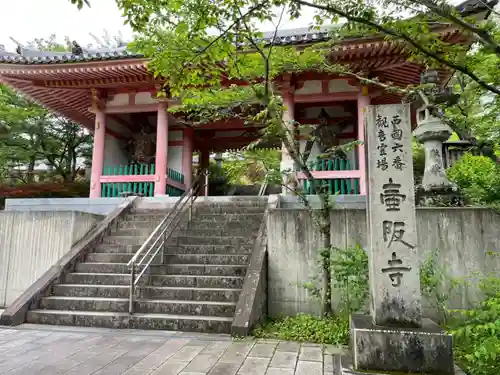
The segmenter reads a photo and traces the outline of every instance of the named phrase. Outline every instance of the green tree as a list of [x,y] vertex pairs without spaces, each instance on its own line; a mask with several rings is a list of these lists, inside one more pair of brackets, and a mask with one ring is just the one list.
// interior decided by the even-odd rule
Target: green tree
[[470,203],[478,205],[498,205],[500,202],[500,191],[497,186],[500,186],[500,166],[492,161],[491,159],[483,156],[474,156],[470,154],[465,154],[458,162],[448,169],[447,173],[450,180],[457,184],[461,189]]
[[77,158],[89,155],[91,144],[91,134],[80,125],[48,111],[5,86],[0,86],[0,125],[5,131],[0,134],[0,158],[4,159],[2,175],[6,177],[10,176],[9,170],[15,167],[27,167],[26,176],[18,175],[23,182],[30,183],[34,181],[34,171],[37,163],[45,163],[53,168],[53,172],[66,181],[74,181],[77,173]]
[[263,183],[267,175],[267,182],[281,184],[280,176],[276,176],[275,171],[279,170],[280,158],[281,156],[278,150],[255,149],[236,152],[226,153],[222,165],[232,184],[256,184]]
[[[1,173],[3,177],[17,177],[23,182],[30,183],[34,181],[34,171],[37,164],[44,163],[52,167],[54,174],[66,181],[74,181],[77,174],[77,158],[90,155],[91,139],[91,134],[80,125],[47,110],[20,94],[16,93],[5,85],[0,85],[0,131],[0,147],[2,151],[0,157],[6,162],[1,165],[3,169]],[[58,42],[55,35],[51,35],[47,38],[37,38],[27,43],[27,47],[47,51],[68,51],[70,39],[66,38],[66,45]],[[14,167],[26,167],[26,175],[13,175],[8,172]]]

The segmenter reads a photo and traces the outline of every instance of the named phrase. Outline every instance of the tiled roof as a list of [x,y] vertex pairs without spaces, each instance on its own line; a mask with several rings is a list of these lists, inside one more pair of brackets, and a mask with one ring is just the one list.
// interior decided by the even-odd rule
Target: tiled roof
[[126,47],[121,47],[114,49],[104,49],[89,50],[83,49],[82,54],[75,54],[68,52],[49,52],[41,51],[25,48],[19,48],[18,53],[13,53],[0,50],[0,63],[25,64],[57,64],[82,62],[125,59],[136,58],[140,58],[145,57],[141,54],[135,53],[127,50]]
[[468,0],[456,6],[457,10],[464,16],[470,15],[476,13],[487,10],[490,11],[498,4],[498,0],[484,1],[486,0]]
[[316,30],[312,30],[308,27],[283,30],[278,30],[275,36],[275,32],[263,32],[263,40],[269,45],[279,45],[283,46],[288,45],[307,44],[323,42],[329,40],[329,30],[331,30],[333,26],[326,26]]
[[[97,61],[129,59],[134,58],[143,58],[145,55],[128,51],[125,46],[114,49],[105,48],[96,50],[89,50],[83,49],[82,54],[76,54],[65,52],[46,52],[24,48],[19,48],[17,53],[6,52],[0,47],[0,63],[35,65],[42,64],[58,64]],[[333,26],[327,26],[314,31],[308,28],[298,28],[286,30],[279,30],[275,36],[275,32],[265,32],[263,36],[264,41],[268,44],[283,46],[290,45],[309,44],[327,41],[329,38],[329,30]],[[490,11],[497,4],[499,0],[492,0],[486,3],[484,0],[468,0],[456,7],[464,15],[468,15],[484,11]]]
[[[74,54],[70,52],[51,52],[41,51],[25,48],[19,48],[17,53],[6,52],[0,49],[0,63],[23,64],[29,65],[48,64],[58,64],[110,60],[115,60],[135,58],[143,58],[145,55],[128,51],[125,46],[114,49],[84,50],[82,54]],[[326,28],[316,31],[312,31],[308,28],[297,28],[299,29],[282,30],[278,31],[273,43],[274,32],[270,32],[264,33],[264,41],[270,44],[277,45],[291,45],[320,42],[328,40],[328,33]]]

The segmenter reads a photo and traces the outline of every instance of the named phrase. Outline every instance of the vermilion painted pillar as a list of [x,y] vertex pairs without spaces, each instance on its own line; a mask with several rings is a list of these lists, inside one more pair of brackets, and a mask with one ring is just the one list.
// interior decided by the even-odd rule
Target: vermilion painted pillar
[[168,142],[168,116],[167,109],[169,104],[165,101],[158,102],[157,125],[156,154],[155,171],[156,175],[156,179],[154,193],[155,196],[160,195],[165,195],[166,193],[167,170]]
[[192,186],[193,166],[192,160],[193,154],[193,144],[194,128],[185,128],[183,135],[183,151],[182,166],[182,170],[184,177],[184,182],[188,190]]
[[93,146],[91,171],[90,192],[90,198],[101,198],[101,186],[100,179],[103,171],[106,125],[106,114],[101,110],[96,108],[95,124]]
[[363,86],[361,90],[358,94],[357,103],[358,110],[357,114],[358,118],[358,140],[362,142],[362,144],[358,146],[358,157],[359,163],[358,167],[361,173],[360,182],[360,195],[366,195],[367,189],[367,177],[366,163],[365,142],[365,109],[370,103],[370,99],[367,87]]
[[[283,119],[284,125],[288,127],[288,128],[291,133],[287,135],[293,143],[294,137],[293,131],[294,127],[293,121],[295,117],[295,103],[293,93],[287,93],[283,95],[283,101],[286,109],[283,113]],[[285,171],[289,171],[288,173],[294,173],[294,162],[289,154],[287,149],[283,143],[282,145],[282,154],[280,166],[282,173]],[[290,182],[288,175],[283,174],[283,183],[282,194],[286,195],[291,193],[290,189],[286,189]]]

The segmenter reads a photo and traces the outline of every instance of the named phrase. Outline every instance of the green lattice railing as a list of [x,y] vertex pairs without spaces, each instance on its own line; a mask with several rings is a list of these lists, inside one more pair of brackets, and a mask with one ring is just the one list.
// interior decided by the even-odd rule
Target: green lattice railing
[[[336,178],[334,179],[319,179],[315,180],[315,183],[327,186],[329,194],[355,195],[359,195],[359,178]],[[310,163],[310,167],[312,171],[347,171],[356,170],[355,163],[351,163],[349,160],[339,159],[322,159],[318,158],[315,162]],[[303,187],[305,194],[311,195],[315,194],[312,184],[307,180],[303,180]]]
[[[155,164],[134,164],[132,165],[122,165],[107,167],[103,168],[103,177],[113,176],[117,176],[119,181],[111,182],[101,182],[101,197],[118,197],[125,193],[134,193],[149,197],[154,196],[154,186]],[[172,181],[184,183],[184,178],[183,174],[171,169],[167,169],[167,177]],[[181,196],[184,191],[176,187],[171,186],[167,183],[167,194],[171,196]],[[129,176],[129,181],[126,180]]]

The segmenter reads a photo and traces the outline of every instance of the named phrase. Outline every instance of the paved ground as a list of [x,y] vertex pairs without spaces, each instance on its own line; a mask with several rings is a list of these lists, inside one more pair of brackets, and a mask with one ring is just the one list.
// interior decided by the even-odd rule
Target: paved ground
[[90,374],[99,375],[123,374],[128,375],[269,375],[332,375],[333,355],[339,352],[338,348],[318,345],[264,340],[252,341],[248,340],[236,341],[225,335],[203,335],[172,332],[89,329],[28,325],[24,325],[14,329],[0,326],[0,374],[40,374],[53,375],[57,374],[80,375]]

